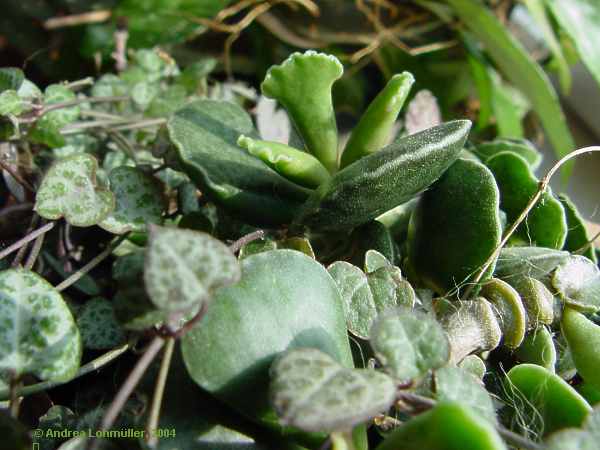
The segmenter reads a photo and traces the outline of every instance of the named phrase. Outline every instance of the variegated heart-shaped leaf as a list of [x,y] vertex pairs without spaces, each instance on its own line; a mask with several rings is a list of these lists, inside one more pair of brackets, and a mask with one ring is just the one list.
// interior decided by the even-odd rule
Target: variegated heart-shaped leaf
[[31,271],[20,269],[11,269],[0,272],[0,371],[12,371],[18,376],[29,373],[45,380],[68,380],[75,374],[79,367],[82,352],[80,336],[71,312],[58,291],[43,278]]
[[35,209],[39,215],[47,219],[55,220],[64,217],[66,221],[72,225],[83,227],[95,225],[105,219],[114,208],[115,201],[114,196],[111,192],[98,187],[96,183],[96,173],[98,166],[97,160],[89,154],[77,154],[57,161],[51,168],[45,176],[37,192],[35,205]]
[[327,354],[312,348],[300,348],[288,352],[274,362],[272,367],[271,400],[282,424],[296,427],[306,431],[336,431],[349,430],[354,426],[367,420],[389,408],[395,399],[396,387],[392,379],[383,373],[367,369],[352,369],[344,367]]
[[112,170],[109,175],[110,187],[116,198],[115,209],[99,225],[106,230],[116,234],[122,234],[129,231],[142,232],[146,231],[148,224],[159,224],[162,220],[162,215],[165,205],[162,186],[156,178],[133,167],[121,166]]
[[79,313],[76,321],[80,331],[84,347],[90,349],[109,349],[125,343],[125,335],[120,325],[117,321],[112,304],[106,298],[98,297],[89,300],[85,303]]
[[146,253],[144,279],[147,292],[153,303],[161,309],[172,311],[183,311],[188,310],[209,299],[215,289],[237,282],[240,277],[240,266],[234,255],[225,244],[205,233],[188,230],[155,226],[151,226],[149,244]]

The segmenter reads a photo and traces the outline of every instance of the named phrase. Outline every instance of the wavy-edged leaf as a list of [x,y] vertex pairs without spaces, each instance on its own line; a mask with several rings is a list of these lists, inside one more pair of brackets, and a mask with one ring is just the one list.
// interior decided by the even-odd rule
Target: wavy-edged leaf
[[[520,215],[539,188],[539,183],[525,159],[515,153],[507,151],[495,155],[487,160],[486,164],[493,173],[500,190],[500,206],[507,215],[508,222],[512,224]],[[517,229],[516,234],[531,245],[550,248],[561,249],[564,245],[568,230],[565,212],[563,206],[552,194],[549,188]]]
[[[409,227],[408,250],[410,262],[418,275],[427,286],[442,294],[468,282],[489,257],[500,242],[502,232],[499,211],[499,193],[492,174],[483,164],[459,158],[430,189],[423,194],[415,211],[412,215]],[[483,281],[490,276],[493,269],[492,265]]]
[[289,222],[297,208],[307,197],[311,191],[296,185],[284,178],[261,161],[236,144],[240,135],[256,136],[252,121],[246,112],[237,105],[229,102],[210,100],[199,100],[188,104],[172,114],[167,126],[171,140],[175,146],[182,168],[203,192],[235,214],[241,215],[251,222],[276,224]]
[[267,73],[261,85],[261,89],[264,95],[277,100],[284,106],[302,137],[308,150],[312,154],[332,173],[336,171],[338,156],[338,136],[335,115],[333,109],[331,88],[334,82],[343,75],[343,66],[335,56],[309,50],[302,54],[297,52],[292,54],[280,65],[272,66]]
[[[511,35],[507,29],[480,0],[447,0],[459,17],[485,47],[490,56],[506,76],[519,90],[527,96],[541,121],[552,145],[559,156],[564,156],[575,148],[574,141],[568,127],[556,93],[544,71],[532,58],[518,41]],[[563,165],[563,174],[569,174],[572,169],[572,164],[570,169]]]
[[375,450],[412,450],[416,449],[455,450],[507,450],[506,446],[493,425],[471,408],[459,402],[440,402],[433,408],[403,423],[392,432]]
[[63,381],[69,379],[78,371],[82,352],[80,336],[71,312],[59,292],[43,278],[31,271],[20,269],[11,269],[0,272],[0,359],[0,370],[12,370],[18,376],[28,373],[34,374],[44,380],[54,380]]
[[240,277],[240,267],[236,258],[226,245],[208,234],[189,230],[155,226],[150,226],[149,246],[146,251],[144,274],[144,281],[149,297],[158,308],[168,311],[186,311],[204,302],[208,302],[217,289],[237,282]]
[[396,386],[393,380],[385,374],[369,369],[353,369],[345,367],[327,354],[315,348],[298,348],[287,352],[276,360],[271,368],[272,380],[270,388],[271,401],[281,423],[299,428],[305,431],[346,431],[388,409],[396,398]]
[[587,248],[581,253],[595,263],[597,263],[596,253],[595,252],[594,247],[591,243],[591,236],[588,236],[586,225],[575,204],[564,194],[559,194],[558,197],[564,208],[566,216],[568,231],[563,249],[572,252],[577,252],[584,248]]
[[52,166],[46,174],[36,194],[35,211],[44,218],[54,220],[64,217],[66,221],[75,226],[85,227],[97,224],[106,218],[113,209],[115,204],[114,196],[111,192],[98,187],[96,181],[96,172],[98,168],[97,160],[89,154],[78,154],[59,160]]
[[527,329],[534,329],[542,324],[551,325],[554,319],[554,296],[543,282],[531,277],[525,277],[512,284],[520,296],[527,315]]
[[354,228],[409,200],[425,189],[441,176],[458,157],[470,128],[470,121],[460,120],[450,122],[398,140],[379,151],[360,160],[334,175],[331,180],[321,185],[305,203],[294,219],[296,224],[316,230],[334,230]]
[[503,342],[506,347],[513,349],[520,346],[525,336],[527,319],[526,312],[519,294],[514,288],[507,283],[499,279],[493,278],[482,285],[480,294],[493,305],[499,320],[503,336]]
[[502,152],[509,151],[515,153],[523,157],[530,166],[532,170],[536,170],[542,162],[542,155],[529,141],[521,139],[495,139],[497,140],[480,143],[471,149],[485,164],[488,159]]
[[190,376],[200,386],[256,420],[271,420],[268,402],[269,366],[280,353],[291,348],[308,347],[317,348],[327,353],[344,366],[353,367],[341,299],[334,281],[321,264],[302,253],[290,250],[274,250],[253,255],[241,261],[242,277],[237,284],[220,289],[200,325],[187,332],[182,339],[183,358]]
[[154,177],[134,167],[121,166],[112,170],[109,175],[110,188],[116,198],[115,209],[98,225],[106,230],[116,234],[122,234],[130,231],[145,232],[149,224],[160,224],[162,220],[162,214],[165,209],[165,201],[163,195],[163,188],[160,182]]
[[429,370],[441,367],[448,362],[450,355],[450,348],[447,335],[441,325],[431,316],[419,311],[415,311],[405,308],[398,308],[383,312],[372,326],[369,338],[376,357],[390,374],[397,380],[402,383],[417,379],[425,375]]
[[569,252],[539,247],[506,247],[501,250],[500,255],[497,261],[494,276],[502,279],[513,285],[525,277],[531,277],[543,281],[550,281],[550,275],[556,268],[560,264],[568,260],[570,256]]
[[587,258],[580,255],[572,255],[567,261],[557,267],[552,278],[552,285],[558,292],[561,298],[568,304],[576,308],[586,310],[597,311],[600,307],[600,270],[597,265]]
[[390,133],[399,113],[407,98],[415,78],[407,71],[392,77],[366,110],[353,130],[342,154],[340,166],[344,167],[363,157],[378,151],[388,142]]
[[582,314],[569,307],[566,307],[561,322],[561,329],[570,349],[573,360],[578,373],[584,378],[585,382],[596,389],[600,389],[600,327],[586,317]]

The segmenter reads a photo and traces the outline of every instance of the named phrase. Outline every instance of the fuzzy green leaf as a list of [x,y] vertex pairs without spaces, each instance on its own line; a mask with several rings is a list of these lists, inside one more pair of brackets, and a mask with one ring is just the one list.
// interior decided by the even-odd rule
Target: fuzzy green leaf
[[317,230],[329,230],[348,229],[364,224],[385,212],[413,198],[441,176],[456,159],[461,151],[470,127],[470,122],[462,120],[450,122],[398,140],[381,150],[364,158],[339,172],[329,181],[321,185],[310,197],[295,217],[296,224]]
[[71,225],[83,227],[95,225],[105,219],[113,209],[115,204],[114,196],[111,192],[97,187],[96,180],[96,173],[98,166],[96,159],[88,154],[77,154],[58,161],[51,167],[45,176],[36,194],[35,211],[44,218],[54,220],[64,217]]
[[552,334],[546,327],[542,326],[534,330],[526,336],[519,348],[515,350],[515,355],[520,362],[527,363],[536,364],[547,369],[553,373],[555,370],[555,365],[557,361],[557,353]]
[[327,354],[313,348],[299,348],[288,352],[276,360],[272,367],[271,400],[282,424],[296,427],[305,431],[342,431],[349,430],[354,426],[366,421],[389,408],[395,400],[396,388],[394,381],[383,373],[368,369],[351,369],[344,367]]
[[[489,257],[500,242],[502,232],[499,211],[499,194],[492,174],[483,164],[459,158],[446,172],[421,198],[416,210],[412,215],[409,228],[408,249],[410,261],[420,278],[431,288],[441,294],[445,293],[468,282]],[[494,270],[492,265],[487,276]]]
[[204,302],[210,301],[213,294],[218,288],[237,282],[240,277],[240,268],[236,258],[226,245],[207,234],[188,230],[155,226],[151,226],[148,246],[145,259],[144,278],[147,293],[152,301],[158,308],[168,311],[186,311]]
[[20,269],[13,269],[0,272],[0,354],[0,370],[12,370],[19,376],[30,373],[44,380],[56,380],[63,381],[69,379],[78,371],[82,352],[80,336],[71,312],[58,291],[44,279],[33,272]]
[[584,378],[585,382],[596,389],[600,389],[600,345],[600,327],[580,313],[569,307],[565,308],[561,322],[561,329],[570,349],[573,360],[578,373]]
[[507,283],[499,279],[494,278],[484,284],[479,294],[490,302],[494,307],[498,316],[503,335],[503,341],[505,346],[512,349],[519,347],[525,335],[527,319],[526,312],[519,294],[514,288]]
[[577,252],[586,247],[586,250],[581,253],[595,263],[597,262],[596,254],[593,245],[591,245],[591,238],[588,234],[585,221],[579,212],[575,204],[564,194],[561,194],[557,196],[565,209],[568,231],[563,249],[572,252]]
[[146,231],[148,224],[160,224],[162,220],[162,214],[165,208],[165,201],[163,197],[163,186],[156,178],[133,167],[121,166],[112,170],[109,175],[110,188],[116,199],[115,209],[98,225],[106,230],[116,234],[122,234],[129,231],[142,232]]
[[369,106],[354,129],[346,145],[341,158],[341,164],[342,168],[365,156],[378,151],[384,147],[390,137],[391,130],[414,82],[414,77],[408,71],[393,76],[382,90]]
[[[499,206],[507,215],[507,220],[511,224],[518,218],[538,189],[539,183],[525,159],[509,151],[500,153],[487,160],[486,164],[494,174],[500,190],[501,201]],[[564,208],[548,189],[517,230],[516,234],[531,245],[550,248],[561,249],[564,245],[568,230]]]
[[171,141],[175,145],[182,168],[203,192],[233,213],[241,215],[253,223],[279,224],[290,221],[294,212],[307,197],[310,191],[294,184],[277,173],[260,160],[238,146],[237,141],[241,135],[256,136],[251,118],[242,108],[233,103],[209,100],[200,100],[188,104],[174,113],[167,124]]
[[526,277],[531,277],[543,281],[550,281],[550,275],[556,268],[560,264],[568,260],[569,256],[569,252],[540,247],[506,247],[501,250],[496,266],[494,274],[497,277],[502,279],[512,285]]
[[396,309],[384,312],[373,325],[370,334],[370,342],[379,361],[394,378],[403,383],[420,378],[430,370],[439,368],[448,362],[450,351],[448,337],[439,323],[431,316],[421,312],[407,309]]
[[524,158],[530,166],[532,170],[536,170],[542,162],[542,154],[527,140],[511,139],[497,139],[497,140],[481,143],[471,149],[485,164],[488,159],[502,152],[507,151],[515,153]]
[[542,281],[530,277],[526,277],[513,283],[513,285],[520,296],[527,315],[527,329],[534,329],[543,324],[549,325],[553,322],[554,316],[554,296]]
[[597,311],[600,307],[600,270],[597,265],[584,256],[578,255],[572,255],[566,262],[558,266],[552,278],[552,286],[556,289],[563,300],[568,304],[574,307],[586,310]]
[[302,137],[309,152],[315,156],[329,172],[333,173],[337,170],[338,150],[338,136],[335,115],[333,110],[331,89],[334,82],[342,76],[343,66],[335,56],[309,51],[302,53],[294,53],[290,56],[280,65],[271,67],[261,85],[261,89],[264,95],[277,100],[284,106]]

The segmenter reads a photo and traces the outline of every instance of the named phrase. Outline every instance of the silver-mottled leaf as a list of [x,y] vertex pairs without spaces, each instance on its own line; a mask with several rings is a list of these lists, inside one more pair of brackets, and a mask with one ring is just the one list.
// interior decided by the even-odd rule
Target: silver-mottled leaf
[[11,269],[0,272],[0,370],[12,370],[18,375],[31,373],[44,380],[68,380],[75,374],[79,367],[81,355],[81,345],[80,336],[71,312],[58,291],[43,278],[31,271],[19,269]]
[[226,245],[207,234],[190,230],[151,226],[149,244],[146,254],[144,280],[147,292],[153,303],[161,309],[172,311],[188,310],[202,302],[210,300],[211,295],[217,288],[234,283],[240,279],[240,269],[238,261]]
[[160,224],[162,220],[162,213],[165,208],[162,185],[156,178],[134,167],[122,166],[112,170],[109,175],[110,187],[116,198],[116,207],[99,225],[106,230],[116,234],[122,234],[129,231],[142,232],[146,231],[148,224]]
[[97,350],[102,349],[109,349],[125,343],[125,335],[115,316],[112,304],[107,300],[101,297],[97,297],[89,300],[86,302],[79,313],[76,321],[80,331],[83,343],[85,348]]
[[376,356],[389,373],[401,382],[405,382],[422,376],[432,369],[437,369],[447,363],[450,355],[450,349],[448,339],[441,325],[431,316],[424,313],[403,308],[387,311],[379,317],[371,329],[370,340]]
[[272,373],[271,394],[272,402],[282,424],[296,427],[306,431],[326,431],[349,430],[355,425],[363,422],[388,409],[394,401],[396,390],[393,380],[385,374],[373,370],[345,368],[328,355],[316,349],[308,348],[301,348],[290,351],[278,359],[271,368]]
[[114,207],[115,201],[113,194],[106,190],[97,187],[96,180],[97,160],[89,154],[77,154],[58,161],[49,169],[42,182],[36,196],[35,209],[39,215],[47,219],[55,220],[64,217],[71,225],[84,227],[94,225],[105,219]]

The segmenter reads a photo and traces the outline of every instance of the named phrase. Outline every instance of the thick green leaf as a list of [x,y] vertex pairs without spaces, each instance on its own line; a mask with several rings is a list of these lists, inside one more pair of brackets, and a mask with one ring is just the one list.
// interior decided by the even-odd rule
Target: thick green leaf
[[415,311],[405,308],[384,311],[371,328],[369,339],[377,358],[388,372],[402,384],[423,377],[430,369],[437,369],[447,363],[450,356],[450,349],[447,335],[439,323],[431,316],[419,311]]
[[[452,7],[458,16],[485,47],[490,56],[506,76],[519,90],[527,96],[540,119],[549,138],[558,155],[562,156],[572,151],[575,147],[573,139],[567,125],[556,94],[548,78],[540,67],[531,57],[519,42],[511,35],[507,29],[480,0],[445,0]],[[568,169],[563,172],[569,173]]]
[[238,141],[238,145],[248,150],[250,154],[259,158],[283,176],[298,184],[311,188],[315,188],[330,178],[329,172],[315,157],[305,152],[286,145],[281,143],[259,140],[257,140],[241,135]]
[[515,139],[511,140],[507,139],[497,139],[497,140],[481,143],[471,149],[485,164],[487,160],[501,152],[508,151],[515,153],[524,158],[530,166],[532,170],[536,170],[539,166],[542,160],[542,155],[528,140],[519,140]]
[[280,65],[271,67],[261,85],[261,89],[264,95],[277,100],[284,106],[302,137],[309,152],[315,156],[330,173],[337,171],[338,151],[338,136],[335,115],[333,110],[331,89],[334,82],[343,75],[343,66],[335,56],[309,50],[304,53],[294,53],[290,56]]
[[496,421],[496,415],[494,406],[492,399],[481,381],[465,370],[458,367],[444,367],[434,372],[435,394],[438,401],[450,401],[459,402],[470,407],[479,414],[479,416],[488,420],[494,424]]
[[477,378],[482,381],[486,374],[487,368],[485,362],[479,356],[471,354],[466,357],[459,363],[458,367],[468,372]]
[[526,277],[531,277],[543,281],[550,281],[550,275],[556,268],[560,264],[568,260],[569,256],[569,252],[539,247],[506,247],[501,250],[499,258],[498,258],[494,275],[506,281],[512,285]]
[[58,291],[44,279],[33,272],[20,269],[11,269],[0,272],[0,356],[0,370],[11,370],[18,376],[31,373],[45,380],[69,380],[79,369],[82,350],[80,336],[71,312]]
[[494,307],[499,320],[503,336],[503,342],[506,347],[513,349],[519,347],[525,335],[527,319],[526,312],[519,294],[516,290],[507,283],[499,279],[494,278],[483,284],[480,295],[490,302]]
[[595,263],[597,262],[594,246],[590,244],[591,238],[588,234],[584,219],[582,217],[577,209],[576,205],[564,194],[559,194],[558,198],[565,209],[568,231],[563,249],[572,252],[576,252],[587,246],[587,248],[582,254]]
[[[483,164],[459,158],[446,172],[421,198],[416,210],[411,217],[409,229],[408,248],[410,262],[423,282],[438,293],[443,294],[468,282],[489,257],[500,242],[502,232],[499,211],[499,194],[492,174]],[[494,270],[492,264],[487,276]]]
[[432,409],[415,417],[404,423],[394,430],[376,450],[507,450],[505,445],[492,424],[471,408],[459,402],[441,402]]
[[125,342],[125,334],[116,319],[112,304],[107,300],[101,297],[97,297],[86,301],[80,312],[78,313],[76,322],[80,332],[84,348],[96,350],[109,349],[119,346]]
[[352,362],[341,300],[335,283],[324,268],[319,263],[299,252],[288,250],[275,250],[254,255],[241,261],[242,279],[236,284],[219,290],[214,301],[200,324],[187,333],[182,339],[182,348],[184,360],[191,377],[202,387],[255,419],[274,418],[269,412],[268,401],[269,367],[277,355],[290,348],[311,347],[324,351],[346,367],[352,367]]
[[115,209],[98,225],[106,230],[116,234],[122,234],[129,231],[146,232],[148,224],[160,224],[162,220],[162,214],[165,209],[165,201],[163,197],[163,186],[156,178],[134,167],[121,166],[112,170],[109,175],[110,187],[116,199]]
[[54,220],[64,217],[66,221],[75,226],[85,227],[94,225],[105,219],[113,209],[115,204],[115,198],[111,192],[97,187],[96,178],[96,173],[98,166],[97,160],[89,154],[78,154],[57,161],[46,174],[36,194],[35,211],[44,218]]
[[390,133],[399,113],[407,98],[415,79],[408,71],[393,76],[382,90],[369,106],[354,129],[343,151],[340,164],[342,168],[365,156],[378,151],[383,148],[390,138]]
[[[487,160],[486,164],[493,173],[499,186],[501,196],[500,207],[507,215],[507,220],[511,224],[518,218],[538,189],[539,183],[525,159],[517,154],[508,151],[499,153]],[[536,245],[542,247],[561,249],[564,245],[568,230],[565,212],[561,204],[552,194],[549,188],[516,231],[517,235],[530,245]]]
[[555,19],[572,39],[582,60],[596,80],[600,85],[600,48],[595,44],[600,38],[600,4],[594,0],[545,0],[545,1],[553,13]]
[[396,398],[396,385],[390,377],[380,372],[370,369],[353,369],[345,367],[327,354],[315,348],[297,348],[289,351],[275,361],[271,369],[272,382],[270,388],[271,401],[281,423],[298,428],[305,431],[318,432],[346,431],[388,409]]
[[554,318],[554,297],[552,293],[542,282],[534,278],[529,277],[525,277],[512,284],[520,296],[527,315],[527,329],[534,329],[542,324],[551,325]]
[[585,382],[596,389],[600,389],[600,327],[580,313],[571,308],[566,307],[561,321],[561,329],[570,349],[573,360],[578,373],[584,378]]
[[546,327],[542,326],[534,330],[526,336],[519,348],[515,351],[515,355],[519,361],[538,365],[547,369],[554,373],[557,360],[557,353],[552,334]]
[[24,80],[24,75],[21,69],[12,67],[4,67],[0,69],[0,93],[9,90],[13,90],[18,91],[20,87]]
[[576,255],[572,255],[567,261],[558,266],[552,278],[552,285],[558,292],[561,298],[568,304],[576,308],[593,311],[600,309],[600,270],[597,265],[584,256]]
[[295,210],[310,192],[288,181],[261,161],[237,145],[237,141],[240,135],[252,136],[256,135],[251,119],[242,108],[233,103],[209,100],[200,100],[191,103],[176,111],[170,119],[167,126],[171,140],[176,147],[178,156],[183,169],[203,192],[232,212],[241,215],[253,223],[284,223],[290,221]]
[[315,191],[295,217],[295,223],[317,230],[335,230],[352,228],[365,223],[387,211],[411,199],[440,177],[456,159],[461,151],[470,127],[470,122],[462,120],[450,122],[398,140],[381,150],[364,158],[339,172],[329,181],[323,184]]
[[515,397],[515,401],[517,405],[525,401],[532,405],[543,420],[543,433],[548,434],[558,429],[570,427],[580,427],[591,410],[589,404],[566,382],[555,374],[540,366],[532,364],[522,364],[514,367],[508,372],[506,380],[506,391]]
[[236,258],[226,245],[209,235],[204,233],[180,229],[155,226],[151,226],[149,244],[146,253],[144,273],[144,281],[149,297],[158,308],[168,311],[184,311],[189,310],[202,303],[212,301],[212,296],[218,288],[237,282],[240,277],[240,268]]
[[559,432],[553,433],[546,442],[546,449],[549,450],[597,450],[597,440],[592,439],[588,433],[578,429],[568,429]]

